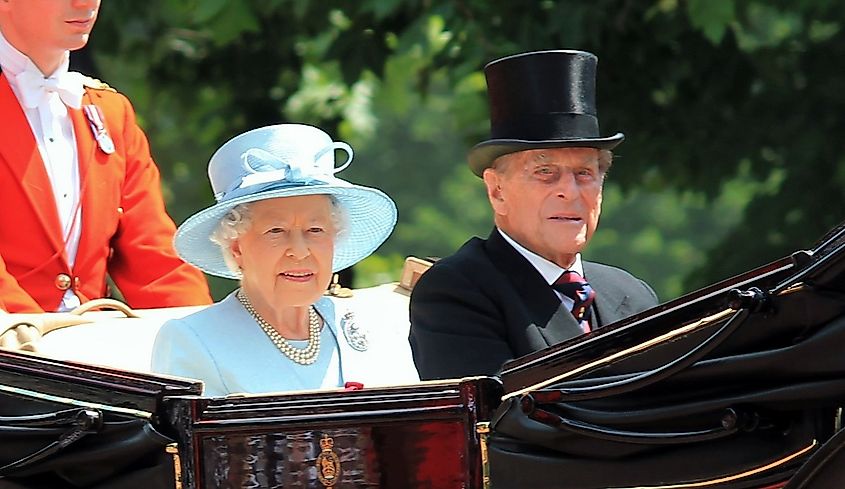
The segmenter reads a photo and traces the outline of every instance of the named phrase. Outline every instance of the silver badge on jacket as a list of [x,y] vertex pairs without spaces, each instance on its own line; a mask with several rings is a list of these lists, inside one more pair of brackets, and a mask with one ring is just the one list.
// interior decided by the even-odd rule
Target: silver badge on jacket
[[341,318],[341,329],[349,345],[354,349],[358,351],[366,351],[369,347],[369,342],[365,330],[357,324],[353,311],[347,311]]

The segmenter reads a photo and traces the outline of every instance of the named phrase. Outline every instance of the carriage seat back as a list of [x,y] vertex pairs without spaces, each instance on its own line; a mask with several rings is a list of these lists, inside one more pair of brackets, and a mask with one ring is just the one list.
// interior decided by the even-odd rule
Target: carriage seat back
[[[132,309],[117,301],[107,299],[88,302],[73,313],[7,314],[0,315],[0,348],[24,351],[56,359],[74,361],[139,372],[149,372],[153,343],[160,327],[168,320],[182,318],[208,306],[191,306],[149,309]],[[419,276],[430,266],[430,262],[409,256],[399,281],[366,288],[347,290],[342,294],[335,293],[338,301],[349,302],[348,306],[354,311],[360,324],[372,324],[392,330],[395,334],[407,338],[409,329],[408,306],[410,292]],[[103,306],[115,310],[91,310]]]

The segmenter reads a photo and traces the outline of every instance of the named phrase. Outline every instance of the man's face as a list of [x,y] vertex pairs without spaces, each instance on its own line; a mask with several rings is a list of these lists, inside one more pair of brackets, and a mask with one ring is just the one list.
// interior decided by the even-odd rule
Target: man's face
[[493,208],[496,225],[509,236],[531,251],[563,267],[571,266],[576,254],[583,250],[597,227],[601,209],[604,169],[599,166],[599,150],[591,148],[555,148],[522,151],[501,157],[483,175],[489,199]]
[[4,37],[19,50],[34,60],[66,51],[79,49],[85,46],[95,22],[100,4],[100,0],[0,0],[0,16]]

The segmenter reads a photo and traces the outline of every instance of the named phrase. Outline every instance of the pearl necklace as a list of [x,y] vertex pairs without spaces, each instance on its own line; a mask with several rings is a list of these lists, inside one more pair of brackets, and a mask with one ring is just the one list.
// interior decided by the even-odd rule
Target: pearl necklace
[[320,318],[313,306],[309,306],[309,332],[308,345],[302,349],[293,346],[283,337],[264,319],[258,314],[248,298],[241,288],[236,295],[239,301],[256,322],[267,335],[274,345],[286,356],[295,363],[302,365],[309,365],[314,363],[318,356],[320,348]]

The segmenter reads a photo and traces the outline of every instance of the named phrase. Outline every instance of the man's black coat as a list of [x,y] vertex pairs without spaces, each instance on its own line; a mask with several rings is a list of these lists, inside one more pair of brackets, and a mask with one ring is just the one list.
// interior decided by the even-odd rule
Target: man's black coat
[[[492,375],[498,372],[504,362],[567,340],[583,333],[575,319],[537,270],[494,229],[487,240],[472,238],[454,254],[438,261],[420,277],[412,293],[410,307],[410,342],[421,379],[457,378],[475,375]],[[600,327],[650,308],[658,303],[656,295],[646,283],[623,270],[605,265],[584,261],[584,275],[596,292],[593,323]]]

